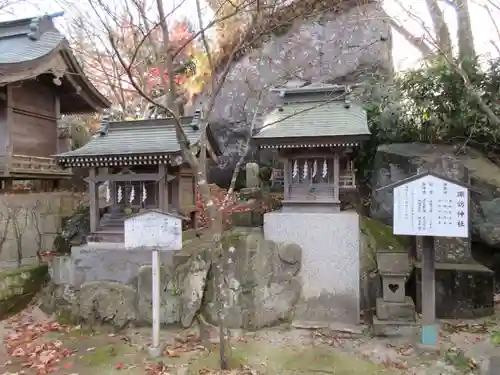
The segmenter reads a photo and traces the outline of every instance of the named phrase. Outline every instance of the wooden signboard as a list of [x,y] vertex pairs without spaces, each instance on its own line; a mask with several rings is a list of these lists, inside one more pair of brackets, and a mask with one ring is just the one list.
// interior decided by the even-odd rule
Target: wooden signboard
[[154,210],[149,210],[130,217],[125,220],[124,234],[125,238],[125,248],[130,249],[137,249],[165,251],[181,250],[182,246],[182,218],[179,216]]

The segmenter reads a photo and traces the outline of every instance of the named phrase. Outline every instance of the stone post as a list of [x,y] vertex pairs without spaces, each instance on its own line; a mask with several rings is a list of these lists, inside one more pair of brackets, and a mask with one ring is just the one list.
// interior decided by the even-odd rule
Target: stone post
[[259,175],[260,169],[258,164],[254,162],[250,162],[245,165],[246,178],[246,188],[252,188],[250,189],[260,188],[260,182]]
[[376,305],[376,318],[373,319],[373,330],[375,335],[386,336],[411,335],[415,333],[417,329],[415,322],[415,306],[412,299],[406,296],[405,289],[405,285],[409,272],[409,258],[406,252],[401,253],[379,252],[377,255],[378,272],[382,278],[383,290],[383,298],[377,298]]
[[232,214],[232,224],[239,227],[257,227],[263,225],[263,214],[261,208],[261,202],[262,194],[260,186],[259,169],[259,165],[254,162],[246,163],[245,169],[246,175],[246,187],[241,189],[240,190],[240,199],[247,202],[249,209],[243,212],[236,212]]

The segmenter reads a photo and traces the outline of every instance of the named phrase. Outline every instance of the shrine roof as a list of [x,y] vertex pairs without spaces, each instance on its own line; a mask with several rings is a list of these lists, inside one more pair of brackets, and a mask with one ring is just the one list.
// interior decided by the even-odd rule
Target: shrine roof
[[307,138],[308,140],[331,138],[361,138],[369,136],[370,132],[368,126],[366,113],[358,103],[351,103],[347,107],[345,101],[340,101],[300,102],[295,102],[285,103],[271,112],[264,118],[263,125],[258,133],[253,137],[257,143],[266,143],[266,141],[273,141],[276,143],[298,140]]
[[[143,156],[150,158],[154,155],[164,155],[180,153],[181,149],[177,140],[173,119],[158,119],[154,120],[139,120],[131,121],[109,122],[106,133],[95,135],[92,140],[85,145],[75,150],[55,155],[60,164],[76,166],[75,161],[86,162],[85,166],[89,166],[89,162],[105,161],[110,156],[113,160],[128,159],[132,160],[127,164],[133,164],[132,155],[137,161]],[[201,129],[191,125],[193,117],[182,117],[181,121],[185,132],[191,144],[195,144],[199,142],[201,135]],[[209,145],[216,155],[220,155],[219,147],[209,127],[207,127],[207,138]],[[136,164],[145,164],[141,162]]]
[[47,81],[63,93],[61,101],[61,113],[86,113],[98,111],[109,107],[110,103],[92,84],[85,75],[81,67],[76,60],[66,38],[54,25],[53,18],[58,15],[44,15],[40,17],[29,18],[0,22],[0,73],[0,85],[36,78],[43,75],[50,75],[54,77],[53,82]]

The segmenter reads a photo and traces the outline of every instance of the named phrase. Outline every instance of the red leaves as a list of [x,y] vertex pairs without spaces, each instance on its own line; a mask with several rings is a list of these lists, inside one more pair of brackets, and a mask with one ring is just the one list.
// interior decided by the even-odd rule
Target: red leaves
[[27,314],[21,313],[10,320],[12,331],[5,335],[4,342],[7,352],[11,356],[17,358],[21,361],[24,368],[30,369],[32,374],[34,369],[37,375],[45,375],[58,370],[58,363],[64,358],[72,355],[72,351],[62,347],[62,342],[58,340],[52,340],[41,343],[38,339],[48,332],[59,331],[63,329],[61,325],[55,322],[48,321],[36,322]]
[[[250,210],[250,206],[245,203],[237,203],[238,196],[235,194],[228,198],[223,208],[222,207],[227,195],[227,190],[220,188],[214,184],[210,184],[209,186],[211,193],[211,197],[214,203],[219,210],[222,210],[222,214],[224,223],[230,222],[232,212],[244,212]],[[196,203],[199,214],[200,212],[198,226],[203,228],[207,226],[208,220],[204,202],[199,192],[197,192],[197,196]]]

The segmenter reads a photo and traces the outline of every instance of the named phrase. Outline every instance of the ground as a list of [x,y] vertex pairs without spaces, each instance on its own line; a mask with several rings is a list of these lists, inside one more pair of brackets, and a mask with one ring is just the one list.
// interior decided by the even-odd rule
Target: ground
[[[403,375],[480,374],[486,359],[494,354],[496,339],[500,344],[500,312],[497,316],[480,322],[443,322],[441,332],[441,352],[427,353],[419,351],[411,340],[378,339],[370,337],[365,328],[335,325],[326,328],[309,325],[306,321],[251,333],[236,331],[232,332],[230,365],[239,370],[230,374],[247,375],[315,375],[319,374],[352,375]],[[196,329],[186,330],[171,328],[162,331],[162,340],[165,344],[164,356],[159,359],[148,358],[146,349],[149,342],[150,330],[142,328],[130,329],[116,334],[103,327],[92,329],[81,326],[67,326],[47,317],[36,307],[30,307],[19,314],[2,322],[1,331],[5,345],[0,355],[0,374],[24,374],[99,375],[116,374],[177,375],[214,374],[213,369],[217,368],[218,350],[216,345],[207,350],[200,343]]]

